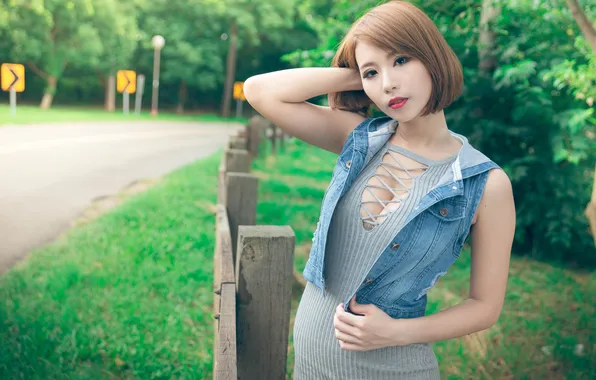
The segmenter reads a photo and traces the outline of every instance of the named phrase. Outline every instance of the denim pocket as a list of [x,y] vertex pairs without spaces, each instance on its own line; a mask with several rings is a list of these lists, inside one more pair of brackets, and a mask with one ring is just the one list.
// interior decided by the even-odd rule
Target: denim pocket
[[465,217],[467,206],[467,199],[463,196],[458,196],[454,197],[448,198],[438,202],[429,208],[428,211],[441,220],[441,221],[446,222],[456,221]]

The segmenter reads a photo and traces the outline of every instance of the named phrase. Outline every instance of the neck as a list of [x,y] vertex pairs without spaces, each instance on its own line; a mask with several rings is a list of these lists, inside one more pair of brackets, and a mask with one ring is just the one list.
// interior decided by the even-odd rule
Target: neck
[[430,148],[437,147],[444,147],[446,143],[451,143],[453,139],[448,129],[443,110],[436,113],[423,116],[419,116],[407,122],[400,122],[396,131],[395,139],[410,147]]

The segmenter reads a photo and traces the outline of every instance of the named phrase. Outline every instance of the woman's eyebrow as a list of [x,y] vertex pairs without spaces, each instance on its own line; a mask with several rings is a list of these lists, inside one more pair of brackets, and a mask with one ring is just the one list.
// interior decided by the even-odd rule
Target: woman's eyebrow
[[[362,69],[363,69],[369,66],[374,66],[376,62],[372,61],[371,62],[367,62],[362,65],[358,65],[359,68]],[[395,52],[388,52],[386,55],[387,58],[393,57],[394,56],[398,54]]]
[[359,65],[359,68],[362,69],[363,69],[370,66],[374,66],[374,62],[369,62],[365,63],[363,65]]

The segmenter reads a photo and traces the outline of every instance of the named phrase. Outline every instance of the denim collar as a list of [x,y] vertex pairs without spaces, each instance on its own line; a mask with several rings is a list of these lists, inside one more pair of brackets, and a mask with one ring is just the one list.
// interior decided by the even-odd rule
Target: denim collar
[[[463,144],[459,151],[455,160],[451,166],[451,170],[447,171],[439,180],[432,190],[449,184],[460,182],[464,179],[479,173],[485,171],[487,167],[493,167],[495,164],[486,156],[471,145],[466,137],[450,130],[448,131]],[[373,157],[378,151],[393,135],[397,128],[397,121],[389,117],[381,117],[379,118],[371,118],[356,128],[355,132],[360,135],[367,135],[368,139],[367,150],[367,157]],[[363,144],[355,144],[362,146]]]

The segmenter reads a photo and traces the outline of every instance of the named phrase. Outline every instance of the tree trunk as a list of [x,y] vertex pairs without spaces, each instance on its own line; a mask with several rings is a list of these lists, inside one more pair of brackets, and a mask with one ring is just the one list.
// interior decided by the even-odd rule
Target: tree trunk
[[105,90],[105,94],[104,109],[109,112],[115,112],[115,79],[114,75],[109,75],[104,82]]
[[495,0],[483,0],[482,5],[479,28],[478,48],[479,68],[479,75],[486,77],[490,77],[497,65],[497,61],[495,57],[496,43],[496,34],[491,27],[491,21],[500,15],[501,8],[497,6]]
[[592,237],[593,237],[595,246],[596,246],[596,168],[595,166],[594,177],[594,181],[592,193],[591,200],[588,204],[585,210],[585,214],[588,220],[591,229]]
[[592,24],[585,14],[583,10],[579,4],[577,0],[566,0],[567,4],[570,9],[575,20],[582,32],[584,36],[587,40],[591,46],[596,55],[596,31]]
[[[583,10],[579,5],[577,0],[566,0],[567,4],[570,9],[575,20],[585,37],[590,44],[595,55],[596,53],[596,31],[592,24],[585,14]],[[591,199],[585,210],[585,214],[588,220],[595,246],[596,246],[596,169],[595,167],[594,176],[594,181]]]
[[177,114],[183,114],[184,112],[184,106],[186,102],[187,98],[187,88],[186,81],[182,80],[179,87],[178,102],[177,111],[176,109]]
[[230,41],[227,59],[227,64],[226,77],[221,112],[223,118],[229,117],[232,98],[233,82],[235,78],[237,47],[237,32],[238,34],[236,20],[232,18],[230,28]]
[[49,75],[46,80],[47,82],[47,86],[44,93],[40,106],[41,109],[48,109],[51,107],[56,90],[57,81],[57,77]]

